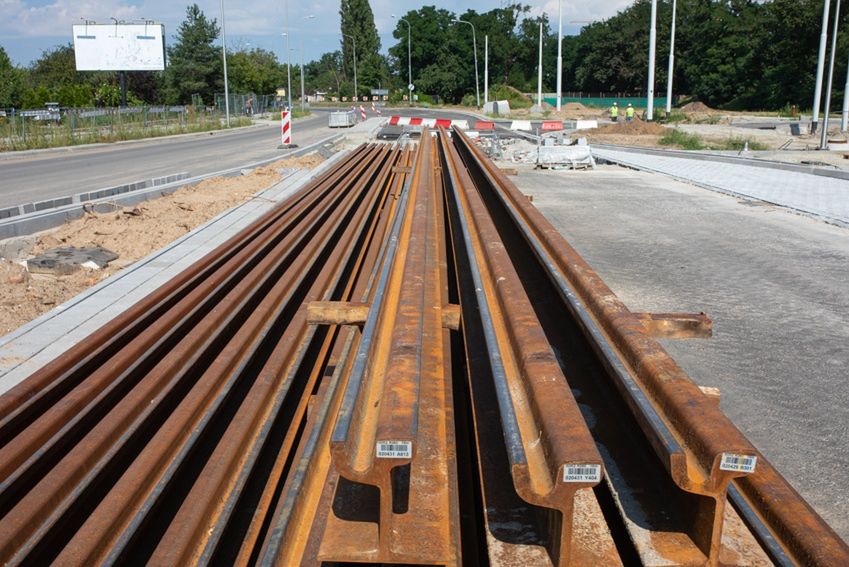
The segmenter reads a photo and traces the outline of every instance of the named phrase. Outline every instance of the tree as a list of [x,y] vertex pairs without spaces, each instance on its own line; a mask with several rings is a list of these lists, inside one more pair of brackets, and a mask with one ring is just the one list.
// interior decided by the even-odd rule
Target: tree
[[213,44],[218,39],[220,30],[215,19],[208,20],[197,4],[191,4],[186,11],[186,20],[181,23],[177,31],[175,44],[168,48],[169,65],[165,73],[165,98],[168,103],[190,103],[193,94],[198,94],[205,103],[213,103],[215,91],[223,91],[223,75],[221,57],[218,49]]
[[231,91],[235,93],[273,94],[278,86],[286,85],[286,73],[285,66],[279,63],[275,54],[269,51],[259,48],[251,50],[240,50],[228,55],[228,75]]
[[21,99],[23,92],[25,77],[25,72],[13,65],[5,50],[0,45],[0,108],[17,107],[21,107]]
[[379,53],[381,45],[371,8],[368,0],[341,0],[340,10],[342,39],[341,39],[344,67],[346,74],[349,79],[353,77],[353,58],[354,42],[348,36],[355,38],[356,46],[358,87],[360,92],[356,94],[368,93],[369,88],[373,88],[386,81],[388,77],[388,70],[385,60]]

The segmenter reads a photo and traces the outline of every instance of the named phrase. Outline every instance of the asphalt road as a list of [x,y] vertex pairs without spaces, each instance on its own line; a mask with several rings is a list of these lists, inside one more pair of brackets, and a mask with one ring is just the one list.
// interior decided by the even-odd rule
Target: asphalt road
[[722,409],[743,432],[845,540],[849,540],[849,385],[846,374],[849,367],[849,269],[849,230],[760,202],[740,199],[681,183],[665,176],[604,165],[591,172],[522,171],[513,180],[522,191],[533,196],[534,203],[633,311],[675,312],[706,312],[714,321],[714,337],[709,339],[662,341],[669,352],[697,384],[720,388]]
[[[240,166],[285,154],[287,150],[279,150],[279,125],[267,122],[235,130],[157,138],[121,143],[71,147],[32,152],[16,152],[0,154],[0,208],[34,202],[182,172],[195,176]],[[293,122],[293,141],[302,147],[343,130],[328,128],[327,109],[314,109],[315,115]],[[384,111],[384,116],[399,115],[456,119],[469,119],[465,114],[438,110],[393,108]]]
[[[187,171],[192,176],[230,168],[285,154],[287,150],[279,150],[279,126],[271,123],[261,123],[250,127],[233,130],[158,138],[122,143],[72,147],[42,151],[0,154],[0,207],[23,204]],[[335,132],[327,127],[327,114],[318,114],[293,123],[294,142],[303,146],[331,135]]]

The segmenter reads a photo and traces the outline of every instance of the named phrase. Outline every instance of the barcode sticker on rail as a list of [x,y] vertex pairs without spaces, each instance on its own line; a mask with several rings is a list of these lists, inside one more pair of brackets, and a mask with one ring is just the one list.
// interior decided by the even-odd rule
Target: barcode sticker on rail
[[720,466],[720,470],[738,472],[751,473],[755,471],[757,457],[752,455],[747,455],[727,453],[723,453],[721,459]]
[[576,464],[564,466],[563,482],[599,482],[601,479],[601,465],[595,464]]
[[412,443],[409,441],[378,441],[376,445],[376,458],[412,458]]

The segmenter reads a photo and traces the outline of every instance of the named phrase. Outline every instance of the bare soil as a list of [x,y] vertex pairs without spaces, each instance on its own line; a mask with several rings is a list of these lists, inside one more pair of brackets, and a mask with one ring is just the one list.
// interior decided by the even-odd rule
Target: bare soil
[[22,265],[7,259],[0,259],[0,337],[32,320],[154,251],[161,248],[222,212],[249,199],[256,193],[280,182],[279,168],[314,168],[324,160],[317,153],[303,157],[283,159],[239,177],[216,177],[182,188],[170,195],[104,214],[91,213],[38,236],[30,253],[35,255],[54,248],[66,246],[101,246],[118,254],[119,258],[101,270],[82,270],[66,276],[31,274]]

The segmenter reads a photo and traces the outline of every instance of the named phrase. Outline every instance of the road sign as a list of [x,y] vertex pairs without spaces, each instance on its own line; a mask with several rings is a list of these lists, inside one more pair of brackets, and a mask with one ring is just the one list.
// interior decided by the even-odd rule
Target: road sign
[[411,83],[409,84],[408,85],[408,90],[412,92],[415,88],[415,86]]

